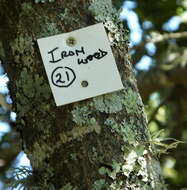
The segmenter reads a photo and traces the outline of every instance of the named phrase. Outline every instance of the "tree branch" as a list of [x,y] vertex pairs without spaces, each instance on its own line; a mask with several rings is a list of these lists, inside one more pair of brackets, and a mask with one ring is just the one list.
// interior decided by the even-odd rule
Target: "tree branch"
[[156,114],[157,114],[159,109],[164,105],[165,105],[169,97],[167,97],[163,99],[153,112],[150,117],[149,121],[148,122],[148,126],[155,118]]
[[179,68],[177,67],[172,69],[168,71],[162,70],[162,69],[157,67],[157,68],[150,69],[149,71],[141,72],[137,77],[139,90],[143,100],[145,101],[149,96],[150,94],[163,88],[170,88],[178,84],[185,85],[187,85],[187,68]]
[[148,38],[147,42],[157,43],[171,39],[185,38],[187,37],[187,33],[186,31],[184,32],[172,33],[168,33],[162,34],[164,35],[157,33],[153,33],[151,36],[153,37],[149,39]]

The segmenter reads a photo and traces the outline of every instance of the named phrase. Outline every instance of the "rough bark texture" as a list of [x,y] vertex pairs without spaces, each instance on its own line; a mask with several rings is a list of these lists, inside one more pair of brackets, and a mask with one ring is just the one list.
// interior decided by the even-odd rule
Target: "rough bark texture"
[[[111,0],[96,0],[92,1],[84,0],[57,0],[52,3],[34,3],[33,0],[1,0],[0,5],[1,26],[0,35],[5,56],[9,61],[5,64],[6,70],[10,78],[11,95],[14,101],[14,108],[18,115],[17,128],[21,131],[23,139],[23,147],[31,162],[33,169],[33,176],[28,184],[31,186],[37,186],[45,190],[49,189],[68,190],[75,189],[88,190],[93,189],[97,190],[102,189],[165,189],[162,179],[159,164],[151,148],[150,139],[146,125],[146,120],[141,99],[140,99],[128,55],[127,42],[127,35],[118,17],[118,13],[112,5]],[[103,22],[106,28],[121,76],[124,86],[124,90],[72,104],[66,106],[56,107],[52,95],[36,41],[39,38],[66,32],[67,32],[87,26],[99,22]]]

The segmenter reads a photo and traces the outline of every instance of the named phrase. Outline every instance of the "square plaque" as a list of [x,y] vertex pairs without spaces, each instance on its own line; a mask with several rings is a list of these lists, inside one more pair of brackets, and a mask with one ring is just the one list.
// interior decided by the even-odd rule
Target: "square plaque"
[[43,38],[37,40],[42,58],[48,78],[53,95],[57,106],[63,105],[79,101],[104,94],[123,89],[123,86],[115,61],[110,45],[105,29],[102,23],[91,26],[67,33],[52,36]]

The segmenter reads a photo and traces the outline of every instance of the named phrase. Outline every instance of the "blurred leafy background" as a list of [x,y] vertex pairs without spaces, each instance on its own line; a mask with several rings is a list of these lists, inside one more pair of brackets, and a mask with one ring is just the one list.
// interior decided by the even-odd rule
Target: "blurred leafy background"
[[[149,127],[152,134],[156,134],[161,130],[159,138],[166,140],[166,144],[175,139],[185,142],[187,141],[187,46],[187,0],[134,0],[113,0],[116,6],[122,6],[121,17],[129,31],[130,40],[129,47],[133,65],[137,79],[139,89],[144,103],[148,118]],[[11,178],[13,174],[9,169],[15,167],[25,166],[30,167],[30,163],[25,154],[21,152],[21,148],[18,141],[19,137],[13,126],[16,119],[16,113],[10,111],[9,107],[11,102],[7,85],[8,79],[1,65],[0,70],[0,104],[1,102],[0,114],[0,189],[5,189],[4,185],[7,179]],[[187,188],[187,143],[181,143],[178,147],[167,151],[167,154],[161,154],[160,159],[164,176],[168,185],[168,189],[174,190]],[[1,43],[0,45],[0,56],[2,52]]]

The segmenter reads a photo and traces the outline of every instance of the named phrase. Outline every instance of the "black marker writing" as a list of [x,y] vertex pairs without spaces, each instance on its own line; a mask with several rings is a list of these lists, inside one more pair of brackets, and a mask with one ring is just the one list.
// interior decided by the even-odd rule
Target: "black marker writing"
[[75,52],[78,57],[80,55],[78,54],[82,54],[80,53],[85,54],[84,47],[81,47],[81,50],[76,50]]
[[55,85],[57,87],[68,87],[73,84],[74,80],[75,82],[76,76],[74,70],[69,67],[58,67],[54,69],[51,75],[51,79],[54,86]]
[[89,55],[85,58],[87,59],[79,59],[77,60],[79,65],[82,64],[87,64],[88,62],[93,60],[94,58],[99,60],[100,59],[101,59],[107,55],[109,53],[105,51],[104,51],[100,49],[99,48],[99,52],[97,52],[92,55]]
[[56,73],[56,79],[57,77],[56,83],[65,83],[65,81],[62,81],[62,76],[59,72],[57,75]]
[[64,51],[62,51],[61,54],[62,59],[63,59],[70,56],[74,56],[76,54],[72,51],[68,51],[70,52]]
[[69,81],[70,80],[69,73],[66,71],[67,80]]
[[61,58],[63,59],[70,56],[76,56],[74,55],[79,56],[79,54],[85,54],[84,47],[80,47],[82,48],[80,50],[76,49],[75,51],[62,51],[61,54]]
[[[52,63],[56,63],[66,58],[66,57],[77,56],[77,57],[81,55],[82,53],[84,56],[85,52],[84,47],[81,47],[81,49],[77,49],[73,51],[74,50],[66,51],[62,51],[61,54],[58,50],[59,48],[57,47],[48,52],[51,56],[51,60],[48,62]],[[79,59],[77,61],[79,65],[82,64],[86,64],[91,61],[93,61],[94,58],[99,60],[100,59],[101,59],[107,55],[109,53],[103,50],[99,49],[98,50],[100,51],[93,53],[95,54],[89,55],[84,59],[77,58]],[[57,60],[57,56],[58,54],[58,58]],[[56,54],[56,59],[55,57]]]
[[55,61],[54,55],[54,51],[55,51],[60,48],[57,47],[52,50],[47,53],[50,54],[51,54],[52,58],[53,59],[48,62],[52,63],[56,63],[62,60],[60,59],[56,59]]
[[[76,75],[73,69],[69,67],[57,67],[52,71],[51,75],[51,79],[54,86],[55,85],[57,87],[66,87],[66,88],[73,84],[76,79]],[[57,47],[48,52],[51,56],[51,60],[48,62],[52,63],[56,63],[60,61],[61,61],[67,57],[72,56],[78,57],[82,54],[85,55],[85,51],[83,46],[79,49],[68,51],[64,51],[60,52],[58,47]],[[78,65],[83,64],[87,64],[95,59],[99,60],[106,56],[108,53],[108,52],[101,49],[98,49],[98,51],[92,54],[88,55],[87,56],[86,58],[82,59],[83,58],[78,58],[77,61]]]

